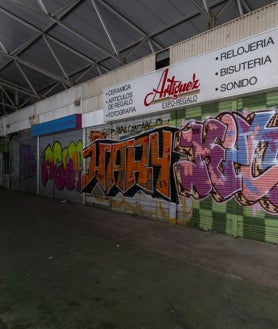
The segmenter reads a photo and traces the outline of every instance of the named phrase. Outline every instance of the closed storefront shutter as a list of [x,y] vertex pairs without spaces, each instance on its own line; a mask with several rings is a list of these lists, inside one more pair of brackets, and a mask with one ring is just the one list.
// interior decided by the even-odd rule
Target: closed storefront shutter
[[82,139],[82,130],[77,130],[69,132],[40,137],[40,166],[39,173],[40,177],[39,194],[57,199],[81,203],[83,199],[81,189],[82,155],[82,150],[83,146]]
[[177,192],[179,196],[179,202],[177,206],[177,222],[184,222],[189,226],[218,232],[230,235],[277,243],[278,239],[277,157],[278,123],[278,116],[277,112],[278,98],[277,92],[273,92],[225,101],[215,103],[177,111],[171,113],[171,121],[178,129],[176,135],[174,152],[178,152],[180,158],[174,169],[177,185]]
[[[229,203],[228,201],[234,190],[233,185],[237,183],[233,181],[232,172],[227,169],[223,163],[226,157],[225,150],[221,144],[225,140],[227,131],[225,126],[221,121],[221,113],[232,113],[232,111],[237,109],[237,102],[227,101],[180,110],[175,113],[176,117],[172,116],[172,122],[178,129],[175,142],[175,150],[179,155],[179,161],[175,166],[174,172],[177,180],[177,192],[179,195],[179,203],[177,209],[177,222],[206,230],[211,230],[228,234],[232,234],[233,222],[236,211],[235,202]],[[233,166],[230,162],[226,166]]]
[[31,137],[30,130],[25,130],[27,131],[22,131],[11,137],[11,166],[10,185],[12,189],[24,192],[32,193],[36,193],[37,185],[37,138]]
[[90,143],[85,147],[87,176],[84,180],[84,187],[86,194],[86,202],[109,207],[114,210],[160,220],[169,221],[175,220],[176,196],[173,192],[174,182],[172,172],[172,165],[173,161],[171,152],[173,140],[173,129],[170,125],[170,114],[159,115],[133,119],[105,125],[87,128],[86,133],[86,143]]
[[111,140],[111,127],[108,123],[107,125],[102,125],[94,126],[86,128],[85,133],[85,143],[83,151],[83,156],[85,165],[84,172],[82,179],[82,189],[85,194],[85,202],[90,205],[95,205],[107,208],[109,208],[111,199],[108,192],[105,186],[106,172],[106,156],[108,156],[110,150]]

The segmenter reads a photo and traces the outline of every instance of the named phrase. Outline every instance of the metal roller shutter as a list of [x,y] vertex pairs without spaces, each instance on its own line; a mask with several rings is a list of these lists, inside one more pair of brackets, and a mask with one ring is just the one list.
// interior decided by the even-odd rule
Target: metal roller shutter
[[15,135],[11,137],[11,176],[10,185],[12,189],[24,192],[31,193],[36,193],[37,183],[37,138],[31,138],[30,130],[25,131],[19,132]]
[[82,150],[83,146],[82,139],[82,130],[73,131],[40,137],[40,175],[39,194],[61,200],[71,201],[73,202],[82,203],[83,199],[81,188],[81,176],[83,160],[82,159]]
[[278,116],[277,112],[278,92],[273,92],[205,105],[178,111],[171,115],[172,121],[179,129],[176,140],[176,148],[179,152],[180,156],[177,173],[178,182],[179,202],[177,209],[177,222],[183,221],[190,226],[236,236],[278,243],[278,229],[277,166]]
[[170,202],[177,197],[172,193],[174,184],[171,169],[172,160],[171,155],[173,133],[170,125],[170,117],[169,113],[118,122],[112,124],[88,128],[86,132],[86,146],[84,156],[86,160],[87,176],[84,180],[84,189],[86,193],[86,202],[105,206],[117,211],[167,221],[175,221],[175,213],[176,203]]

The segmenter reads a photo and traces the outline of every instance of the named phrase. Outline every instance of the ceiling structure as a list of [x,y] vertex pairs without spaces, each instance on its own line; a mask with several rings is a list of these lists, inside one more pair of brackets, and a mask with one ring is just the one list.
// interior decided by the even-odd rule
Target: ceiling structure
[[164,49],[172,45],[276,1],[268,0],[0,0],[0,116],[6,115],[73,86],[146,56]]

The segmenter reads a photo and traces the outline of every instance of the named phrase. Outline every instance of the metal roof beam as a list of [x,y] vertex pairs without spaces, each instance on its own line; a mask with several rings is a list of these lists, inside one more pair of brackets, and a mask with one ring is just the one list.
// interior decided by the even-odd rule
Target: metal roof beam
[[58,58],[53,49],[49,43],[47,39],[43,33],[43,39],[49,49],[57,64],[67,80],[70,85],[71,85],[71,82],[66,72]]
[[[104,65],[102,65],[97,62],[84,66],[83,68],[79,69],[71,74],[71,77],[73,77],[79,74],[81,75],[79,77],[74,79],[74,82],[77,83],[83,76],[95,67],[96,67],[97,70],[100,76],[104,71],[106,73],[112,70],[107,69]],[[86,73],[85,72],[86,70]]]
[[[213,28],[214,21],[213,23],[212,15],[210,13],[209,8],[206,3],[205,8],[207,9],[205,10],[198,4],[196,0],[190,0],[199,11],[202,16],[207,20],[211,28],[212,26]],[[202,0],[204,1],[206,0]]]
[[0,6],[0,12],[4,13],[7,16],[18,22],[31,29],[35,31],[36,31],[40,30],[31,24],[22,19],[21,18]]
[[[85,75],[95,67],[97,67],[97,66],[95,63],[94,65],[90,65],[90,67],[86,69],[80,74],[78,78],[75,79],[75,83],[76,83],[82,79]],[[100,73],[99,69],[98,72],[99,73]]]
[[[81,58],[87,61],[92,64],[98,64],[98,62],[92,59],[86,55],[83,54],[79,52],[73,48],[67,45],[53,37],[48,35],[45,35],[46,38],[50,40],[59,45],[65,49],[69,50],[71,52]],[[106,69],[103,65],[102,69],[108,71],[107,68]]]
[[[153,38],[160,34],[169,30],[176,26],[177,26],[189,20],[198,15],[200,15],[200,11],[195,11],[195,12],[172,23],[168,25],[167,25],[160,29],[151,33],[147,36],[141,39],[136,41],[121,49],[120,48],[120,53],[127,51],[134,47],[137,47],[144,42],[149,38],[152,42],[153,43],[158,46],[159,44],[159,49],[164,49],[165,47],[164,46],[157,43]],[[226,0],[217,0],[210,4],[209,8],[213,8],[213,7],[221,4],[226,2]],[[110,58],[108,57],[104,57],[106,58],[103,58],[97,62],[98,64]],[[230,0],[228,1],[232,1],[234,0]],[[130,56],[130,54],[126,56]]]
[[7,49],[5,47],[1,41],[0,42],[0,48],[6,53],[8,53]]
[[37,93],[35,89],[25,73],[17,61],[15,61],[15,63],[18,69],[31,89],[36,96],[37,94]]
[[243,13],[242,4],[240,0],[237,0],[237,5],[239,10],[240,16],[243,16]]
[[43,95],[43,97],[47,97],[47,95],[51,93],[60,83],[61,82],[57,82],[51,86]]
[[[16,20],[20,21],[23,24],[40,33],[39,38],[43,32],[44,33],[56,24],[63,27],[64,28],[81,39],[87,43],[91,44],[91,45],[112,57],[117,61],[123,64],[123,61],[118,57],[120,56],[116,56],[100,45],[99,45],[74,29],[60,21],[60,19],[82,0],[78,0],[78,1],[73,2],[66,12],[63,13],[62,17],[57,18],[52,15],[47,14],[44,12],[45,15],[53,22],[50,27],[48,27],[43,31],[42,31],[36,27],[20,18],[6,10],[0,7],[0,11],[3,11],[5,14],[10,16]],[[14,1],[16,0],[12,0],[10,1]]]
[[31,96],[29,97],[21,103],[18,107],[19,109],[25,107],[25,105],[26,105],[31,101],[32,101],[33,96]]
[[6,87],[6,88],[23,94],[28,96],[32,96],[37,99],[41,99],[42,97],[42,95],[34,95],[31,90],[27,89],[28,88],[21,87],[17,85],[5,80],[5,79],[0,78],[0,86],[2,86]]
[[119,56],[119,54],[111,36],[109,32],[107,27],[106,26],[105,22],[97,6],[95,1],[93,0],[91,0],[91,2],[98,17],[105,32],[114,51],[117,56]]
[[221,15],[230,4],[230,3],[234,1],[235,0],[227,0],[229,1],[225,1],[224,4],[221,9],[217,12],[215,16],[216,18]]
[[247,12],[251,12],[252,10],[245,0],[241,0],[243,6]]
[[[57,23],[53,22],[47,26],[44,30],[41,30],[35,26],[28,22],[5,9],[1,7],[0,6],[0,11],[4,13],[6,15],[17,21],[27,27],[39,33],[37,35],[30,39],[29,40],[12,51],[10,53],[14,55],[14,54],[18,55],[25,50],[30,46],[45,33],[53,27],[53,26]],[[63,17],[71,11],[75,6],[79,4],[82,0],[74,0],[62,7],[54,13],[51,15],[55,15],[54,16],[59,14],[59,19],[63,18]],[[0,68],[0,70],[4,69],[11,61],[10,61]],[[12,0],[10,1],[14,1],[16,0]]]
[[2,87],[0,83],[0,88],[7,98],[12,106],[16,107],[16,106],[15,102],[14,102],[6,91],[5,88]]
[[[149,34],[149,37],[152,38],[179,25],[199,15],[200,15],[200,13],[199,11],[195,11],[189,15],[182,18],[172,23],[167,25],[160,29]],[[210,9],[216,6],[226,2],[228,0],[217,0],[215,1],[209,5],[209,7]],[[229,0],[232,1],[234,0]]]
[[[63,23],[59,20],[65,15],[75,6],[82,0],[77,0],[73,2],[71,2],[71,4],[63,14],[62,17],[57,18],[52,15],[48,15],[44,12],[46,16],[48,16],[51,21],[52,19],[52,24],[51,24],[42,31],[33,25],[27,22],[15,15],[11,13],[5,9],[1,7],[0,6],[0,11],[1,11],[7,15],[18,21],[24,25],[30,28],[39,33],[39,35],[35,37],[40,38],[42,34],[46,32],[56,24],[61,26],[81,39],[87,43],[88,43],[105,53],[110,56],[114,58],[114,59],[122,64],[124,62],[117,56],[116,56],[100,45],[99,45],[86,37],[77,31]],[[12,0],[10,1],[14,1],[16,0]]]
[[87,37],[74,29],[66,24],[57,19],[50,16],[49,16],[51,19],[52,20],[57,24],[73,34],[87,43],[96,48],[102,52],[108,55],[114,59],[122,64],[124,64],[123,60],[118,56],[115,55],[108,50],[106,48],[91,40]]
[[70,84],[69,83],[66,79],[45,69],[26,60],[14,55],[8,54],[1,50],[0,51],[0,55],[7,57],[16,61],[46,76],[48,76],[48,77],[58,81],[65,82],[66,84]]
[[[8,107],[14,110],[18,110],[18,107],[15,106],[7,103],[3,101],[0,101],[0,105],[3,105],[4,107]],[[5,113],[5,110],[4,111]]]
[[[137,26],[126,17],[122,14],[120,13],[110,5],[109,5],[105,2],[102,0],[98,0],[99,3],[108,10],[114,15],[118,17],[118,18],[136,31],[140,34],[145,37],[149,37],[149,35],[140,28]],[[152,41],[159,47],[157,48],[161,48],[163,47],[156,42],[157,41]]]
[[152,53],[155,53],[155,51],[152,43],[150,38],[148,38],[148,44]]
[[28,10],[30,9],[36,12],[37,13],[42,14],[42,12],[41,8],[35,7],[32,3],[32,1],[20,0],[9,0],[10,2],[14,2],[16,6],[17,5],[18,7],[18,5],[28,8]]
[[139,33],[143,35],[143,36],[147,36],[147,35],[142,29],[137,26],[126,17],[122,14],[120,13],[110,5],[105,2],[102,0],[98,0],[99,3],[104,7],[109,10],[112,14],[116,16],[122,21],[128,25]]
[[[52,41],[66,49],[70,51],[81,58],[86,60],[92,63],[97,63],[89,57],[83,54],[53,37],[46,34],[46,32],[56,24],[56,23],[53,22],[49,25],[43,30],[41,30],[36,27],[13,14],[4,9],[3,10],[0,6],[0,11],[14,19],[15,19],[26,26],[29,27],[35,31],[39,33],[38,34],[17,48],[10,52],[10,54],[14,55],[18,55],[25,50],[30,46],[42,36],[44,36],[48,39]],[[76,0],[71,3],[71,5],[68,9],[72,9],[73,6],[78,4],[81,0]],[[6,63],[1,67],[0,66],[0,70],[4,69],[12,60],[10,60],[10,61]],[[62,14],[67,14],[67,11]],[[62,11],[61,10],[61,8],[60,10],[55,13]]]
[[203,4],[206,12],[209,14],[209,8],[207,2],[207,0],[203,0]]
[[63,6],[58,9],[49,16],[51,16],[56,17],[54,16],[59,16],[60,19],[70,12],[70,11],[80,3],[84,0],[73,0],[67,3]]
[[147,41],[150,48],[153,54],[155,52],[150,40],[150,38],[146,38],[148,37],[145,38],[139,42],[136,42],[136,44],[134,44],[129,47],[130,51],[126,56],[126,58],[130,57],[141,45]]
[[[18,47],[10,52],[11,55],[19,55],[25,50],[29,47],[41,37],[41,35],[37,35],[28,40],[24,43],[22,44]],[[0,70],[4,68],[5,67],[1,67]]]
[[71,52],[81,58],[88,61],[90,64],[91,65],[98,65],[101,67],[103,71],[108,72],[109,70],[104,66],[99,63],[103,60],[97,61],[96,61],[85,55],[81,53],[69,46],[60,41],[53,37],[48,35],[45,35],[46,38],[50,40],[59,45],[65,49],[69,50]]
[[38,3],[43,12],[48,15],[48,12],[43,2],[43,0],[37,0]]

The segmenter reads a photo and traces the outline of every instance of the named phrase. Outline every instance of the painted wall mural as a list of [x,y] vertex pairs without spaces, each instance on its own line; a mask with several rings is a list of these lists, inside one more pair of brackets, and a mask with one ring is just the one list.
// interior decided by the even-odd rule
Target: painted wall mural
[[164,122],[167,120],[162,120],[164,119],[159,117],[152,120],[153,119],[148,119],[137,122],[134,122],[126,124],[120,124],[116,125],[114,124],[111,130],[111,133],[115,135],[120,137],[121,139],[129,136],[133,136],[136,134],[138,134],[163,125],[167,123],[171,120],[168,120],[168,122]]
[[182,129],[175,133],[175,143],[174,150],[184,157],[174,165],[174,169],[179,195],[187,197],[191,196],[198,201],[210,195],[218,202],[227,201],[234,196],[242,206],[251,205],[257,202],[269,213],[278,213],[278,189],[277,185],[278,161],[277,157],[278,135],[278,114],[276,110],[254,112],[245,116],[235,112],[222,113],[215,118],[210,118],[201,122],[192,120],[186,123]]
[[45,186],[48,181],[53,181],[57,189],[60,190],[66,189],[69,190],[77,189],[76,190],[81,192],[81,181],[82,157],[82,153],[83,145],[81,140],[75,142],[71,141],[66,147],[63,147],[59,141],[55,141],[53,145],[49,145],[43,150],[41,170],[41,176],[42,182]]
[[155,197],[160,197],[169,200],[175,199],[172,189],[174,182],[171,183],[172,177],[170,174],[172,166],[175,161],[175,156],[172,152],[173,146],[173,133],[177,129],[170,127],[161,127],[122,141],[118,141],[107,139],[98,139],[92,143],[83,150],[83,157],[90,159],[87,173],[83,174],[82,180],[83,192],[91,192],[97,183],[107,196],[114,196],[119,192],[126,196],[133,196],[140,190]]
[[153,198],[166,200],[182,205],[187,198],[199,202],[211,196],[215,203],[222,204],[232,199],[236,200],[239,205],[246,206],[258,205],[266,212],[273,214],[278,214],[278,163],[277,155],[278,145],[278,112],[276,108],[271,108],[250,113],[245,109],[242,114],[236,111],[224,111],[214,117],[209,117],[204,120],[184,120],[180,129],[169,126],[161,126],[122,140],[106,139],[94,139],[83,151],[83,156],[87,161],[87,170],[82,176],[82,182],[83,192],[91,193],[95,186],[99,187],[103,195],[114,197],[120,194],[126,197],[134,197],[140,191]]

